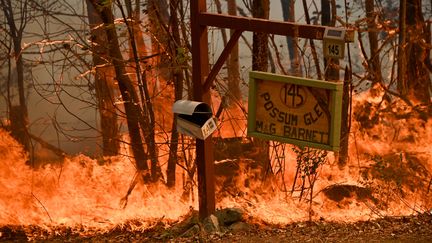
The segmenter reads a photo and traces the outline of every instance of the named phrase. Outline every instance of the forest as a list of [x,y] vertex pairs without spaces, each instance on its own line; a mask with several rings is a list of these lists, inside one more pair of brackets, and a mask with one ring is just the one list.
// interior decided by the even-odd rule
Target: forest
[[[251,242],[268,238],[263,242],[320,240],[326,237],[329,241],[366,240],[432,240],[432,7],[432,1],[423,0],[272,0],[0,0],[0,240],[105,241]],[[173,104],[182,100],[204,102],[208,105],[215,127],[206,139],[194,138],[181,125]],[[326,36],[332,29],[345,35],[338,47],[330,46]],[[266,81],[266,77],[295,82],[279,87],[277,82]],[[315,87],[330,87],[333,91],[303,86],[302,82],[317,83]],[[308,106],[311,112],[294,113],[298,106]]]

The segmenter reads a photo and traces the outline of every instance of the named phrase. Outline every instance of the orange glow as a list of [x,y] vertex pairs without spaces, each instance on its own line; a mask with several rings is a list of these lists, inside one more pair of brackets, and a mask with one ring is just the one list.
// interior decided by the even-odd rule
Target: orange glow
[[[24,163],[28,157],[17,143],[4,131],[0,129],[0,213],[0,225],[10,224],[19,225],[36,224],[40,226],[62,225],[87,227],[99,230],[108,230],[119,225],[129,224],[130,220],[138,220],[141,224],[128,226],[144,229],[160,221],[171,222],[179,219],[188,213],[192,208],[197,209],[197,195],[194,201],[182,201],[181,175],[184,170],[178,169],[177,189],[171,192],[163,185],[148,187],[139,183],[131,193],[126,208],[122,208],[121,199],[125,196],[135,173],[135,168],[129,158],[120,156],[111,158],[111,164],[99,165],[96,160],[80,155],[65,159],[62,164],[49,165],[36,169],[32,169]],[[326,163],[319,170],[319,176],[315,185],[312,206],[312,219],[347,221],[365,220],[386,215],[407,215],[432,209],[432,189],[427,187],[432,173],[432,119],[425,121],[418,118],[400,118],[396,115],[391,115],[382,113],[369,129],[363,129],[355,119],[362,115],[371,120],[378,110],[372,108],[366,109],[359,104],[380,102],[365,95],[357,97],[359,103],[355,106],[350,137],[350,156],[347,166],[340,168],[335,161],[335,154],[329,153]],[[298,192],[290,193],[296,168],[296,155],[287,144],[284,157],[285,167],[282,173],[275,175],[267,184],[253,177],[253,171],[242,167],[236,182],[242,195],[218,197],[217,208],[240,207],[254,220],[278,224],[286,224],[291,222],[309,220],[309,204],[305,195],[300,202]],[[346,196],[333,201],[325,192],[335,185],[350,188]],[[401,103],[393,114],[401,114],[410,110]],[[160,164],[164,165],[168,155],[160,158]],[[364,176],[367,169],[370,177]],[[159,151],[167,151],[166,147]],[[246,188],[246,180],[250,181]]]
[[62,165],[48,165],[43,168],[32,170],[25,164],[26,158],[19,145],[4,131],[0,129],[0,196],[0,225],[10,224],[17,225],[35,224],[40,225],[55,225],[95,227],[101,230],[111,228],[116,225],[122,224],[131,219],[137,219],[143,222],[142,227],[150,225],[157,219],[174,220],[187,213],[190,205],[180,202],[180,193],[171,192],[167,193],[162,190],[152,190],[152,194],[145,186],[137,185],[129,198],[126,209],[122,208],[120,201],[125,195],[135,172],[133,164],[124,158],[120,157],[112,158],[112,164],[102,166],[98,165],[97,161],[81,155],[65,160]]

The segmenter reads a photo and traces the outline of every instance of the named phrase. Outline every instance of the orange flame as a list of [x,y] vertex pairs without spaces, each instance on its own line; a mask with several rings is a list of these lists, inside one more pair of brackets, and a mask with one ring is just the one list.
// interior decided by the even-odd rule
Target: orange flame
[[[347,166],[341,169],[335,162],[334,154],[330,153],[327,158],[328,162],[319,170],[320,174],[315,186],[312,204],[305,200],[299,201],[294,192],[294,197],[288,192],[283,192],[281,185],[292,186],[296,165],[296,155],[288,145],[285,149],[285,165],[284,172],[273,177],[265,187],[258,179],[252,180],[247,187],[244,182],[251,179],[252,173],[244,168],[237,181],[237,186],[242,192],[242,196],[220,197],[217,203],[217,208],[232,207],[242,207],[252,218],[271,223],[282,224],[307,220],[310,213],[313,219],[338,220],[349,221],[364,220],[385,215],[406,215],[432,209],[432,194],[427,187],[428,179],[432,179],[432,147],[428,145],[432,140],[432,118],[426,121],[416,118],[401,119],[396,116],[382,116],[369,129],[362,128],[358,120],[353,121],[350,139],[350,158]],[[150,190],[144,185],[138,184],[130,196],[126,208],[122,208],[121,200],[125,195],[135,173],[134,165],[125,157],[113,157],[110,164],[99,165],[97,161],[83,155],[67,158],[59,165],[49,165],[36,169],[31,169],[25,163],[28,157],[17,143],[4,131],[0,129],[0,212],[0,225],[12,224],[17,225],[54,225],[77,226],[107,230],[115,226],[126,224],[129,220],[138,220],[143,223],[136,225],[137,229],[144,229],[161,220],[167,222],[179,219],[190,211],[191,207],[197,209],[197,202],[185,202],[181,200],[181,190],[170,191],[162,185],[156,190]],[[349,191],[335,191],[339,199],[332,199],[331,194],[335,186]],[[371,108],[364,113],[370,118],[378,111]],[[353,114],[366,111],[358,106]],[[398,167],[407,169],[410,174],[405,174]],[[370,97],[359,97],[362,102]],[[367,177],[368,173],[376,178]],[[399,180],[391,175],[400,176]],[[396,163],[396,168],[392,167]]]
[[129,198],[127,207],[123,209],[120,204],[120,199],[124,196],[135,171],[133,165],[125,159],[121,157],[112,158],[112,163],[105,165],[98,165],[96,160],[91,159],[83,155],[65,159],[62,165],[50,165],[34,170],[30,169],[25,163],[27,157],[20,146],[5,132],[0,130],[0,185],[0,224],[27,225],[31,224],[44,225],[56,225],[60,224],[68,226],[78,225],[103,229],[107,229],[113,226],[124,223],[127,219],[138,219],[150,223],[157,218],[164,218],[168,220],[177,219],[189,211],[189,205],[181,202],[179,193],[173,192],[167,193],[163,192],[150,194],[145,186],[137,186]]

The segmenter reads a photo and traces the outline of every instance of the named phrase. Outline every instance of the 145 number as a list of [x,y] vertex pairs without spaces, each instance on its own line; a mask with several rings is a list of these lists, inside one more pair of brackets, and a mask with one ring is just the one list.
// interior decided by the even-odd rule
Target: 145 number
[[306,93],[304,89],[304,87],[298,85],[292,84],[285,84],[281,91],[281,96],[282,102],[286,105],[291,108],[298,108],[303,105],[306,101]]
[[340,51],[339,49],[339,45],[335,44],[328,44],[327,46],[329,55],[334,56],[339,56]]

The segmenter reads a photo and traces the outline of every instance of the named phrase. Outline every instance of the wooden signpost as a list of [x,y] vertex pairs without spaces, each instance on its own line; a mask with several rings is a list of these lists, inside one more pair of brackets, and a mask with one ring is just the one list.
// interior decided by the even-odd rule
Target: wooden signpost
[[250,72],[248,111],[248,135],[265,139],[279,141],[304,146],[336,151],[339,149],[340,126],[343,82],[331,82],[260,72]]
[[[222,67],[241,35],[243,31],[259,32],[304,38],[323,40],[325,30],[326,26],[308,25],[286,22],[261,19],[210,13],[206,12],[207,7],[206,0],[190,0],[191,29],[192,51],[192,67],[193,97],[195,101],[204,102],[211,105],[210,89],[215,77]],[[215,212],[214,169],[214,163],[212,137],[210,136],[204,140],[196,139],[196,158],[198,177],[199,215],[202,220]],[[209,71],[208,44],[207,26],[232,29],[236,30],[233,34],[213,67]],[[332,146],[332,141],[331,134],[327,139],[323,133],[323,141],[325,141],[327,146]],[[299,88],[298,95],[310,95],[305,88]],[[315,112],[320,114],[325,111],[319,106]],[[314,135],[319,137],[324,130],[313,130],[319,132]],[[353,40],[346,38],[352,35],[345,35],[345,42],[349,42]],[[323,125],[321,120],[318,127],[313,129],[320,129]],[[257,87],[264,90],[265,86],[258,84]],[[313,101],[310,105],[314,111],[315,104]],[[341,28],[333,28],[336,30],[345,30]],[[297,96],[294,105],[299,101]],[[321,141],[321,137],[317,140]]]

